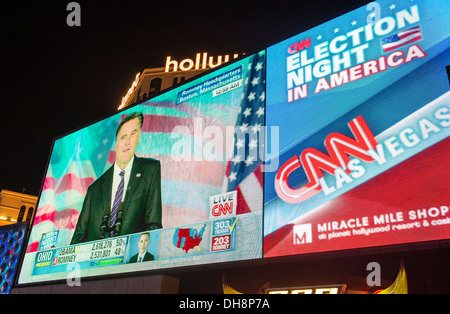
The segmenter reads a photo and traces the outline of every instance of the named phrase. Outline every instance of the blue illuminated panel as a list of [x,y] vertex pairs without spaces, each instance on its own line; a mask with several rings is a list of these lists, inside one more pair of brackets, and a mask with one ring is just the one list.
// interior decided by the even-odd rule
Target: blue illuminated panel
[[27,229],[27,222],[0,227],[0,294],[6,294],[10,293],[14,280],[14,279],[19,262]]

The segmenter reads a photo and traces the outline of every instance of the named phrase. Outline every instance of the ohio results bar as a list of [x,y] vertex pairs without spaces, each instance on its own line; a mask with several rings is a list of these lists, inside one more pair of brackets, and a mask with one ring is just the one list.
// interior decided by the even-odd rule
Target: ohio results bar
[[[146,232],[116,237],[75,245],[38,251],[35,258],[32,276],[46,275],[67,272],[71,263],[76,263],[81,271],[92,270],[105,267],[132,264],[130,267],[134,267],[138,259],[133,260],[133,256],[137,256],[137,243],[144,234],[152,244],[145,249],[153,253],[151,258],[140,261],[145,263],[146,267],[160,267],[181,265],[197,261],[208,260],[202,256],[210,253],[214,255],[223,252],[233,252],[235,248],[235,237],[238,221],[245,221],[245,218],[232,217],[225,219],[219,219],[197,224],[190,228],[169,228],[163,231],[162,237],[159,231]],[[177,251],[164,248],[168,238]],[[47,236],[43,235],[42,240],[49,245]],[[58,237],[54,237],[55,243]]]
[[112,239],[79,245],[43,251],[37,254],[33,271],[33,275],[38,275],[50,273],[63,272],[67,270],[67,264],[72,263],[78,263],[81,269],[85,269],[106,266],[124,264],[126,260],[128,237],[120,237]]

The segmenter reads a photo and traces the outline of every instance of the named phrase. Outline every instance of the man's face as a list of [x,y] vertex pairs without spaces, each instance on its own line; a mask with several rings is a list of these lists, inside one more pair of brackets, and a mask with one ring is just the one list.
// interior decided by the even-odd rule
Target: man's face
[[149,236],[148,234],[144,234],[140,236],[138,243],[138,245],[140,253],[143,253],[147,251],[147,247],[148,247],[150,241]]
[[123,170],[128,164],[132,158],[134,154],[138,144],[140,136],[139,118],[134,119],[129,121],[124,124],[117,135],[116,142],[116,161],[119,167]]

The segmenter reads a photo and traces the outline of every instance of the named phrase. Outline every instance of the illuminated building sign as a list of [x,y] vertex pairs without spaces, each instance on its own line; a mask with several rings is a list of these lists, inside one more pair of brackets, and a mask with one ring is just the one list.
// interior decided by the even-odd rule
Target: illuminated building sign
[[299,287],[279,288],[270,288],[266,290],[266,294],[344,294],[346,289],[346,284],[338,284],[340,285],[310,286]]
[[[203,54],[197,53],[195,57],[195,61],[191,59],[187,58],[179,62],[171,59],[173,57],[169,56],[166,59],[165,72],[171,72],[169,71],[177,72],[178,70],[182,71],[197,70],[217,67],[218,66],[229,61],[229,55],[225,55],[222,59],[221,55],[217,57],[217,60],[214,64],[214,57],[208,57],[208,53],[204,52]],[[240,55],[234,54],[232,59],[235,59]]]
[[122,97],[121,105],[119,106],[118,110],[122,109],[124,107],[128,100],[130,98],[138,84],[140,76],[140,72],[138,73],[137,73],[134,81],[133,82],[126,95]]

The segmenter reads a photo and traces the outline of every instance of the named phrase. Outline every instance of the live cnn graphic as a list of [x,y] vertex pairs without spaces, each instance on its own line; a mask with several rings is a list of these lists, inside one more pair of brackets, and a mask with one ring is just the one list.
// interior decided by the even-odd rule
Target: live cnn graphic
[[237,200],[237,191],[233,191],[229,192],[210,196],[210,204],[209,219],[216,219],[231,216],[236,216]]

